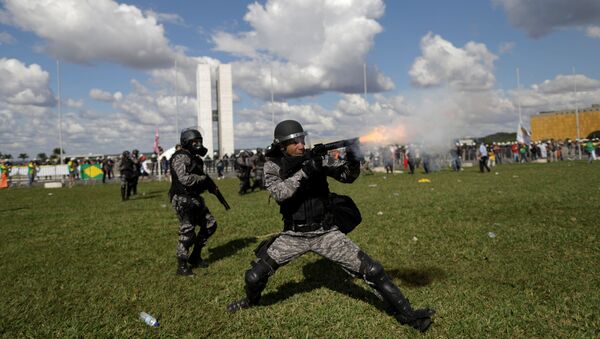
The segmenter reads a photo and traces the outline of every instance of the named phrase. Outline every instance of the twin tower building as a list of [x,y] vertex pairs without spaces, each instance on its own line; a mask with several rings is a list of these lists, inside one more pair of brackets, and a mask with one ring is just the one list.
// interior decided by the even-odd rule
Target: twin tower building
[[[197,67],[196,77],[197,93],[197,112],[198,126],[203,136],[203,144],[208,150],[207,154],[211,156],[217,151],[219,158],[226,154],[230,156],[234,154],[233,107],[232,79],[231,64],[220,64],[215,73],[217,78],[215,83],[216,93],[216,109],[213,109],[213,105],[211,73],[211,67],[207,64],[199,64]],[[215,149],[215,131],[218,149]],[[216,128],[212,125],[215,121],[217,123]]]

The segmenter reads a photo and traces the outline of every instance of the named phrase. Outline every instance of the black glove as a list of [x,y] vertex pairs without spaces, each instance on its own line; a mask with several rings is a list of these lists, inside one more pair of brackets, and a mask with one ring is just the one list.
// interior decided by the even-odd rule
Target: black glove
[[326,150],[324,145],[322,144],[316,144],[310,151],[313,156],[323,156],[327,154],[327,150]]
[[323,161],[321,157],[315,157],[305,161],[302,168],[303,172],[309,177],[311,177],[315,175],[323,172],[323,168],[322,163]]
[[360,150],[353,147],[348,147],[346,151],[346,160],[349,162],[360,162],[361,158],[363,158],[362,152]]

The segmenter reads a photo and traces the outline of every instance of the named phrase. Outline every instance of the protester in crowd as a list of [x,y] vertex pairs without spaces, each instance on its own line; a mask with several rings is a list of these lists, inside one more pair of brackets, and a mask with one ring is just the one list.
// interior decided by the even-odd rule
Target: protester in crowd
[[6,159],[1,159],[0,162],[0,189],[5,189],[9,188],[9,179],[8,179],[10,174],[9,171],[10,170]]
[[70,159],[68,157],[67,162],[67,167],[69,174],[68,173],[69,179],[69,188],[73,187],[75,183],[77,167],[79,166],[78,162],[76,158]]
[[486,143],[481,142],[481,143],[478,150],[478,155],[480,171],[482,173],[484,173],[484,167],[489,172],[492,170],[489,168],[487,163],[489,158],[487,148],[485,144]]
[[588,164],[591,164],[595,159],[596,161],[596,155],[594,142],[591,140],[587,140],[586,144],[585,145],[585,150],[588,155]]
[[217,162],[216,166],[217,172],[217,179],[220,180],[224,178],[224,174],[225,164],[222,158],[220,158]]
[[103,174],[102,177],[102,182],[105,183],[108,176],[109,176],[110,170],[109,160],[107,156],[104,156],[101,162],[101,166]]
[[30,160],[27,166],[28,180],[28,184],[30,188],[32,186],[34,181],[35,181],[36,176],[39,171],[39,167],[35,160]]
[[511,146],[511,150],[513,155],[513,162],[515,163],[519,163],[519,146],[517,142],[513,142]]

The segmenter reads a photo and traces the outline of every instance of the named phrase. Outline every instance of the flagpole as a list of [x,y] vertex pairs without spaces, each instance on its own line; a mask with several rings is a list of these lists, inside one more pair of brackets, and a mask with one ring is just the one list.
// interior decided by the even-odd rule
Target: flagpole
[[57,83],[58,105],[58,112],[59,120],[58,124],[59,140],[59,164],[62,165],[63,163],[63,150],[62,127],[62,118],[61,97],[60,74],[60,63],[58,59],[56,60],[57,68]]
[[572,70],[573,77],[574,93],[574,103],[575,107],[576,123],[576,134],[578,150],[578,157],[580,161],[581,159],[581,151],[580,130],[580,125],[578,109],[577,96],[577,91],[575,75],[575,68],[573,65]]
[[272,63],[270,66],[270,83],[271,105],[272,121],[272,125],[274,129],[275,127],[275,122],[274,103],[273,84],[273,76]]
[[175,57],[174,65],[175,71],[175,94],[176,114],[176,131],[175,129],[176,136],[175,141],[176,139],[176,144],[179,137],[179,115],[178,94],[178,74],[177,61],[177,57]]
[[520,92],[520,74],[518,66],[516,69],[517,83],[517,92],[518,102],[517,100],[518,105],[519,123],[520,127],[522,124],[522,114],[521,110],[520,97],[519,98]]
[[366,63],[363,63],[363,77],[364,95],[364,99],[366,103],[367,101],[367,78],[366,67]]

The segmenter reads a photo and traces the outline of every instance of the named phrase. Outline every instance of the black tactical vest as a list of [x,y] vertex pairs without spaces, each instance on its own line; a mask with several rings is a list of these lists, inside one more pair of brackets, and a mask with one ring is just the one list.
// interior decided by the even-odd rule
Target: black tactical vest
[[[331,219],[329,211],[328,213],[329,190],[326,173],[312,176],[302,183],[294,195],[280,204],[280,211],[286,226],[292,225],[331,224]],[[282,157],[280,158],[270,158],[270,160],[277,164],[280,168],[280,177],[285,180],[298,171],[302,166],[301,157]]]
[[[181,183],[173,166],[173,161],[171,161],[169,167],[170,167],[171,181],[171,187],[169,193],[171,200],[175,194],[180,195],[197,195],[201,193],[207,189],[201,185],[197,185],[193,187],[186,186]],[[205,175],[203,168],[203,161],[199,157],[195,156],[185,149],[180,150],[175,152],[171,158],[173,160],[178,155],[183,154],[191,159],[190,173],[200,175]]]

